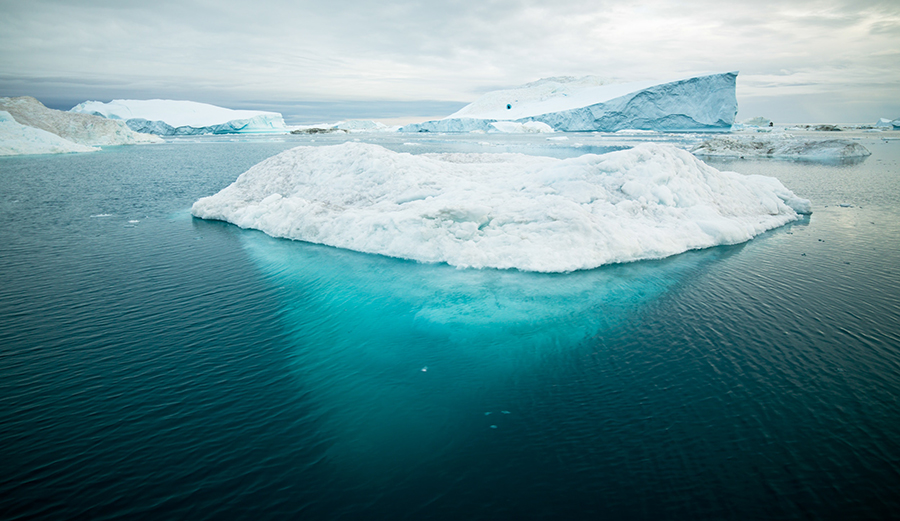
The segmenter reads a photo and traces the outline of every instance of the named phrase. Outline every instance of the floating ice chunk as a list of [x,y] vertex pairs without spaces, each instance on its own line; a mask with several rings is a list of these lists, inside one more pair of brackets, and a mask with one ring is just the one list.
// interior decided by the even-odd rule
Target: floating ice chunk
[[731,130],[737,110],[735,91],[737,72],[729,72],[695,77],[666,82],[646,81],[618,84],[609,84],[594,76],[579,78],[566,77],[546,78],[516,88],[490,92],[453,114],[443,119],[407,125],[399,130],[407,132],[456,132],[491,131],[493,122],[508,121],[521,123],[541,122],[558,131],[615,131],[623,129],[635,129],[669,131],[712,130]]
[[740,126],[747,127],[758,127],[762,128],[769,127],[773,126],[773,122],[767,118],[758,116],[740,122]]
[[72,142],[57,135],[47,131],[18,123],[7,111],[0,111],[0,156],[35,154],[52,154],[100,151],[99,148],[87,146]]
[[28,96],[11,98],[0,98],[0,110],[8,111],[19,123],[46,131],[78,144],[90,146],[107,146],[155,143],[164,143],[162,138],[132,131],[124,122],[111,120],[98,116],[61,111],[47,108],[35,98]]
[[426,366],[421,369],[421,372],[427,372],[428,368],[427,366]]
[[497,425],[490,425],[491,430],[492,429],[496,429],[498,428]]
[[144,133],[175,136],[180,135],[249,133],[288,133],[281,113],[251,110],[234,110],[212,105],[190,101],[152,99],[154,100],[114,100],[108,103],[96,101],[86,101],[73,108],[71,112],[90,114],[117,120],[124,120],[132,130]]
[[510,412],[505,410],[502,410],[501,413],[504,414],[510,414]]
[[710,139],[694,147],[691,152],[699,156],[750,157],[796,158],[815,159],[837,159],[865,157],[871,154],[863,145],[849,140],[837,139],[813,139],[795,138],[789,134],[783,135],[773,134],[765,137],[755,136],[723,136]]
[[423,262],[444,262],[458,267],[513,268],[527,271],[560,272],[593,268],[604,264],[666,257],[692,249],[746,241],[758,234],[799,218],[798,213],[809,212],[809,202],[797,197],[774,178],[717,171],[684,150],[648,143],[628,150],[561,160],[517,154],[411,154],[394,152],[373,144],[349,142],[328,147],[297,147],[259,163],[217,194],[200,199],[192,207],[193,216],[230,222],[242,227],[258,229],[272,236],[301,240]]

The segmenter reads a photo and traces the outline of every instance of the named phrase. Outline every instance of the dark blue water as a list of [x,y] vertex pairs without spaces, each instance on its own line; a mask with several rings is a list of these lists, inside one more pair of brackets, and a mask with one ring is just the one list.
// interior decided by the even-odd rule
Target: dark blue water
[[[772,175],[815,204],[813,216],[740,245],[697,251],[662,260],[556,275],[426,265],[284,240],[189,216],[189,204],[226,186],[246,168],[300,141],[182,142],[157,146],[112,148],[96,154],[3,158],[0,168],[0,519],[214,518],[398,519],[525,518],[704,519],[889,518],[900,508],[900,141],[867,140],[873,156],[855,165],[768,161],[716,163],[716,167]],[[478,144],[422,141],[420,151],[470,149]],[[550,145],[508,139],[496,146],[548,153]],[[552,147],[558,157],[583,153],[583,147]]]

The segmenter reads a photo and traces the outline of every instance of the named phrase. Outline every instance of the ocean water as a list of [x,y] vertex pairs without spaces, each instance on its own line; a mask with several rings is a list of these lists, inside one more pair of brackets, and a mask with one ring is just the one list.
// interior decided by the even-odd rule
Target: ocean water
[[373,135],[183,139],[156,146],[112,147],[97,154],[0,158],[0,519],[228,519],[261,518],[346,519],[797,519],[885,519],[900,513],[900,150],[900,141],[862,133],[854,136],[874,153],[863,161],[826,163],[767,160],[711,161],[716,168],[774,176],[813,205],[813,215],[742,244],[695,251],[664,259],[556,275],[494,270],[461,270],[270,238],[262,233],[190,217],[191,202],[221,189],[252,165],[291,146],[360,139],[413,153],[440,151],[520,152],[563,157],[620,149],[648,139],[686,146],[701,136],[580,134],[549,142],[545,136],[419,136]]

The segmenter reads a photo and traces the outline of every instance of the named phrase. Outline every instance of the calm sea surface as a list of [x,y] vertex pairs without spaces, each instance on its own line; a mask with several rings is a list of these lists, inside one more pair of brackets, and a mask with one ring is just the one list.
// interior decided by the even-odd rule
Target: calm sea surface
[[[95,154],[0,158],[0,519],[530,519],[885,519],[900,513],[900,141],[860,132],[856,137],[874,153],[862,162],[717,161],[716,168],[774,176],[813,205],[814,215],[740,245],[694,251],[666,259],[553,275],[428,265],[285,240],[189,216],[192,201],[222,189],[253,164],[298,144],[328,144],[359,136],[180,140],[157,146],[113,147]],[[444,151],[521,152],[564,157],[623,148],[643,139],[688,144],[694,136],[573,135],[554,142],[540,136],[363,136],[359,139],[414,153]]]

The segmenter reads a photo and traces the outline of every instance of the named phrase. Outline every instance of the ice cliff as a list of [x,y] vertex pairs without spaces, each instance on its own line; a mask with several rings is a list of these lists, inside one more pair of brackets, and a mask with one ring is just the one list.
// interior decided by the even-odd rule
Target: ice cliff
[[32,154],[49,154],[99,151],[100,149],[75,143],[50,132],[18,123],[9,112],[0,110],[0,156]]
[[768,134],[763,137],[753,136],[724,136],[712,138],[694,147],[691,152],[697,156],[746,157],[763,157],[809,159],[844,159],[865,157],[871,154],[864,146],[853,141],[841,139],[811,139],[797,138],[789,134]]
[[515,154],[400,154],[376,145],[350,142],[333,146],[294,148],[255,165],[222,191],[193,203],[194,217],[227,221],[244,228],[256,228],[270,235],[425,262],[444,262],[458,267],[505,268],[544,272],[562,272],[593,268],[604,264],[666,257],[692,249],[743,242],[763,232],[799,218],[798,214],[810,212],[810,202],[797,197],[774,178],[717,171],[682,149],[651,144],[602,155],[591,154],[564,160]]
[[664,131],[728,131],[731,127],[737,112],[735,89],[737,72],[728,72],[662,83],[654,82],[640,82],[621,84],[605,84],[594,76],[576,79],[567,77],[543,79],[515,89],[490,92],[457,112],[443,119],[408,125],[400,129],[406,132],[446,132],[497,131],[491,124],[498,121],[511,121],[519,123],[537,122],[546,124],[555,131],[616,131],[630,129]]
[[209,134],[262,133],[286,133],[290,130],[285,125],[281,113],[249,110],[234,110],[207,104],[189,101],[152,99],[154,100],[114,100],[108,103],[96,101],[86,101],[73,108],[71,112],[96,115],[115,120],[124,120],[133,131],[168,136]]
[[71,113],[47,108],[38,100],[29,96],[0,98],[0,110],[6,111],[20,124],[46,131],[77,144],[92,146],[107,146],[162,142],[160,138],[134,132],[121,121],[114,121],[92,115]]

